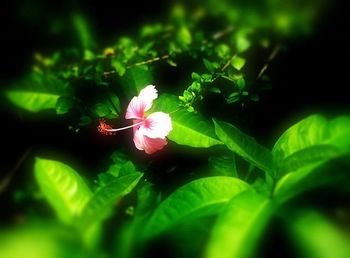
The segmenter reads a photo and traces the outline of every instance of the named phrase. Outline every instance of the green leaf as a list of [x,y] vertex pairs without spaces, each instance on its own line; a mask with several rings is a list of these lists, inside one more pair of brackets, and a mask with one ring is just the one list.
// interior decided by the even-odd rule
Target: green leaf
[[330,145],[318,145],[310,147],[300,150],[290,155],[280,162],[277,172],[278,175],[280,176],[289,172],[293,172],[300,168],[308,165],[314,163],[322,162],[341,155],[342,153],[337,147]]
[[191,76],[193,81],[200,82],[201,82],[201,77],[198,73],[192,72]]
[[157,24],[147,24],[142,27],[140,32],[140,36],[143,37],[149,37],[154,36],[161,33],[163,30],[163,25],[159,23],[155,23]]
[[91,123],[92,121],[92,119],[88,116],[83,116],[85,115],[81,116],[79,122],[79,126],[85,126]]
[[46,159],[36,158],[34,167],[36,180],[41,190],[45,197],[56,212],[61,221],[68,224],[73,222],[74,217],[80,214],[85,205],[91,198],[92,194],[87,185],[77,172],[70,167],[60,162]]
[[[289,171],[292,163],[304,163],[305,165],[322,160],[326,160],[346,152],[350,150],[350,117],[342,116],[336,118],[332,120],[328,120],[324,117],[320,115],[312,115],[292,126],[285,132],[281,136],[276,143],[272,151],[278,172],[279,175]],[[282,171],[283,167],[286,167],[286,163],[290,163],[287,167],[287,171]]]
[[135,166],[132,162],[128,160],[127,156],[122,152],[118,151],[115,151],[111,156],[112,161],[113,159],[113,164],[109,166],[107,172],[99,174],[99,178],[100,176],[105,177],[103,176],[107,175],[106,178],[108,180],[104,182],[100,182],[104,185],[110,183],[110,178],[113,178],[131,174],[138,172]]
[[42,110],[49,109],[54,109],[56,106],[57,100],[59,99],[60,95],[48,93],[37,92],[33,91],[11,90],[12,91],[7,91],[6,94],[7,98],[14,104],[28,111],[34,112],[38,112]]
[[137,96],[142,89],[146,86],[154,83],[152,74],[148,67],[144,65],[145,66],[139,66],[128,69],[124,75],[121,79],[122,86],[126,94],[130,97]]
[[350,179],[350,174],[348,173],[350,166],[350,156],[347,154],[330,160],[326,162],[322,161],[312,163],[302,167],[293,172],[287,174],[282,177],[277,183],[273,194],[278,201],[284,202],[302,193],[314,188],[326,186],[328,187],[335,185],[338,189],[343,188],[347,189],[348,185],[347,183]]
[[203,81],[204,82],[212,82],[213,80],[213,76],[210,74],[203,74],[202,73],[201,78]]
[[[201,92],[201,85],[200,83],[195,81],[196,82],[194,82],[190,85],[188,89],[193,92],[197,94]],[[191,93],[189,93],[193,96],[191,97],[194,97]]]
[[247,33],[239,33],[236,35],[235,42],[236,46],[239,53],[246,51],[251,45],[251,43],[245,34]]
[[111,92],[107,93],[108,98],[109,102],[108,100],[109,107],[112,113],[115,117],[116,118],[121,112],[121,106],[119,98],[117,95]]
[[92,109],[95,115],[99,117],[105,117],[110,114],[110,110],[109,109],[105,104],[101,103],[98,103],[94,105]]
[[232,151],[236,153],[254,165],[266,172],[272,172],[272,156],[270,151],[264,147],[260,145],[251,137],[245,134],[240,131],[234,126],[228,123],[220,121],[213,119],[215,126],[215,130],[217,135],[222,142]]
[[113,180],[108,184],[98,189],[96,193],[92,197],[85,207],[81,214],[82,214],[82,223],[94,223],[98,220],[100,220],[107,216],[109,211],[116,202],[119,199],[132,191],[139,181],[143,175],[142,173],[137,172],[118,177]]
[[211,171],[214,175],[218,175],[227,176],[237,177],[237,171],[235,159],[235,155],[231,152],[220,152],[220,154],[215,156],[212,156],[208,159],[209,167]]
[[61,96],[70,94],[71,89],[67,83],[64,83],[54,75],[50,73],[39,73],[33,72],[27,76],[22,80],[14,85],[17,88],[4,92],[9,100],[16,105],[28,111],[35,112],[47,109],[54,109],[59,98]]
[[99,103],[96,103],[91,109],[94,114],[98,117],[105,117],[111,119],[113,119],[118,118],[121,111],[121,107],[120,102],[118,96],[114,94],[109,92],[110,93],[107,93],[105,98]]
[[305,211],[295,216],[291,217],[288,221],[293,238],[296,241],[297,245],[302,252],[304,258],[346,258],[350,257],[350,247],[348,238],[344,232],[343,232],[334,224],[325,217],[314,211]]
[[[239,90],[244,90],[246,87],[246,83],[244,77],[243,77],[239,78],[239,79],[235,81],[236,85]],[[243,94],[243,95],[247,95],[244,91]]]
[[186,47],[191,44],[192,40],[192,37],[190,32],[188,28],[184,26],[182,26],[177,33],[177,41],[184,47]]
[[214,93],[219,94],[221,93],[221,90],[219,88],[215,87],[212,87],[208,89],[209,91]]
[[220,214],[212,230],[211,236],[207,245],[205,256],[207,258],[230,258],[234,257],[245,258],[251,257],[257,242],[273,211],[273,205],[269,200],[252,191],[247,191],[233,197]]
[[219,66],[216,62],[212,62],[204,58],[203,61],[204,64],[207,70],[211,73],[215,72],[216,68],[217,70]]
[[85,49],[84,52],[84,60],[90,61],[94,59],[95,58],[95,54],[90,50],[89,49]]
[[94,45],[93,36],[92,38],[88,23],[86,18],[79,14],[75,14],[72,18],[73,25],[79,37],[80,42],[83,49],[89,49],[93,47],[94,47]]
[[184,145],[195,147],[200,147],[205,148],[222,143],[217,139],[214,130],[211,124],[200,115],[179,108],[178,104],[179,104],[177,97],[173,95],[166,94],[162,94],[159,99],[155,102],[151,112],[158,111],[166,112],[171,116],[173,129],[170,133],[168,137],[171,140],[179,144]]
[[219,58],[224,59],[228,58],[230,55],[230,49],[228,45],[224,44],[219,44],[215,49],[216,52]]
[[116,59],[115,58],[112,62],[112,65],[115,69],[119,76],[123,76],[125,74],[126,70],[125,64],[123,64],[120,60]]
[[129,258],[134,257],[134,247],[138,244],[140,240],[142,241],[140,232],[143,230],[145,224],[148,220],[154,209],[159,203],[159,195],[152,188],[151,184],[146,182],[137,191],[137,202],[134,213],[132,219],[131,223],[124,223],[125,227],[120,230],[118,230],[115,248],[116,248],[115,257]]
[[160,204],[151,217],[146,226],[144,233],[146,237],[151,237],[160,234],[166,230],[171,228],[182,222],[194,219],[200,217],[215,214],[219,212],[224,204],[229,201],[232,197],[241,192],[249,189],[249,185],[238,179],[230,177],[217,176],[217,177],[202,178],[191,182],[178,189]]
[[56,114],[58,115],[62,115],[68,113],[71,108],[74,107],[74,103],[73,99],[68,97],[63,96],[59,98],[56,103]]
[[83,246],[79,241],[79,237],[78,232],[68,227],[63,226],[57,223],[48,223],[47,220],[32,219],[20,225],[2,228],[0,232],[0,253],[2,258],[17,258],[21,257],[32,258],[61,258],[65,257],[76,258],[86,257],[87,253]]
[[226,100],[228,104],[231,104],[236,102],[239,101],[241,94],[238,92],[234,92],[230,94]]
[[238,70],[241,70],[245,64],[246,60],[245,59],[238,56],[234,56],[232,59],[231,63],[234,68]]

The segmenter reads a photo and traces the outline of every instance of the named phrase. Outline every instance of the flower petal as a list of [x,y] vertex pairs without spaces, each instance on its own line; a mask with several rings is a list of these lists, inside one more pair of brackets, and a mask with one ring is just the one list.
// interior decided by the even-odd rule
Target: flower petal
[[139,130],[135,130],[134,135],[134,141],[136,148],[140,150],[144,150],[147,154],[151,154],[157,151],[162,149],[167,143],[167,141],[166,139],[156,138],[150,138],[146,136]]
[[145,135],[150,138],[165,138],[169,133],[172,129],[172,123],[169,114],[162,112],[155,112],[151,114],[144,120],[144,123],[140,126],[139,130]]
[[143,119],[144,117],[144,113],[151,108],[154,98],[155,100],[158,96],[157,91],[153,85],[149,85],[140,91],[140,93],[138,97],[133,97],[128,106],[127,111],[125,117],[127,119]]
[[145,110],[146,111],[150,109],[152,105],[153,101],[154,100],[158,97],[157,90],[156,90],[154,85],[149,85],[145,87],[145,88],[141,90],[138,97],[143,102],[147,104]]
[[128,106],[125,117],[127,119],[143,119],[145,110],[145,106],[146,104],[141,101],[140,100],[138,97],[133,97]]

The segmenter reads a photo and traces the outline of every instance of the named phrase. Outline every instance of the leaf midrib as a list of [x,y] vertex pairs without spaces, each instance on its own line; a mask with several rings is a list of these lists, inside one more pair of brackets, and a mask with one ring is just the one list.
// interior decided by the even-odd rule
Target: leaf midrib
[[[226,140],[232,145],[233,145],[238,149],[239,149],[242,154],[243,152],[245,157],[246,156],[249,161],[254,163],[260,168],[265,171],[270,172],[271,172],[271,169],[267,166],[265,164],[261,163],[260,159],[257,159],[251,155],[242,148],[232,140],[229,136],[228,131],[223,128],[219,123],[216,124],[220,127],[219,128],[225,135]],[[261,150],[265,151],[263,148],[264,148],[263,146],[262,149]],[[269,150],[267,149],[266,149],[267,151]],[[238,154],[242,155],[239,153],[238,153]]]

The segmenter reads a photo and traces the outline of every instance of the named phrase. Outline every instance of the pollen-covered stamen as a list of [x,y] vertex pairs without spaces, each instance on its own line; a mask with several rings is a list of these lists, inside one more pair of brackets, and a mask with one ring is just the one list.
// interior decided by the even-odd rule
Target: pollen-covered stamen
[[104,119],[100,119],[99,123],[100,123],[98,127],[97,127],[99,132],[106,135],[113,135],[115,132],[131,128],[138,126],[144,123],[144,121],[139,122],[132,125],[120,128],[115,128],[117,129],[112,128],[110,125],[106,124]]
[[113,129],[110,125],[106,124],[106,123],[105,119],[100,119],[99,122],[99,126],[97,128],[100,133],[106,135],[113,135],[114,133],[113,131],[109,131]]

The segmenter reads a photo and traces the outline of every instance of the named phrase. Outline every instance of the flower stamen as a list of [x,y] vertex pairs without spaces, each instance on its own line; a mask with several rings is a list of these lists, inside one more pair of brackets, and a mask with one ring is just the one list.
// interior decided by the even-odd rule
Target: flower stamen
[[138,126],[144,123],[144,121],[139,122],[132,125],[119,128],[112,128],[110,125],[106,124],[106,123],[105,119],[100,119],[99,123],[100,123],[98,127],[97,127],[99,132],[102,134],[109,135],[114,135],[115,133],[115,132],[124,130]]

